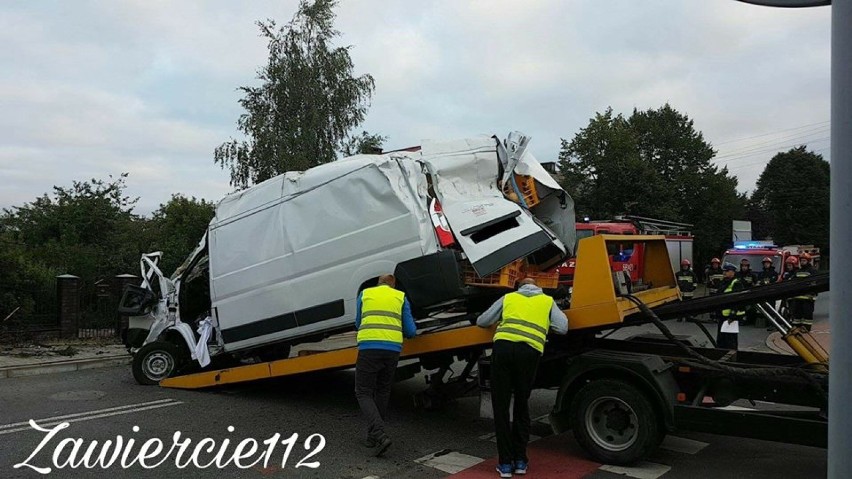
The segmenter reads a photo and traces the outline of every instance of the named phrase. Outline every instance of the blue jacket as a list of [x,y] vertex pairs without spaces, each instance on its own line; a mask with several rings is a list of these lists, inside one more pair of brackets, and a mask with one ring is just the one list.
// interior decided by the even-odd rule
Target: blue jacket
[[[410,305],[406,297],[403,304],[402,317],[403,338],[412,338],[416,336],[416,325],[411,310]],[[401,352],[402,345],[396,342],[372,340],[374,341],[363,341],[357,345],[359,350],[374,349],[378,349]],[[355,326],[356,330],[360,329],[362,308],[362,293],[359,293],[357,300],[356,309]]]

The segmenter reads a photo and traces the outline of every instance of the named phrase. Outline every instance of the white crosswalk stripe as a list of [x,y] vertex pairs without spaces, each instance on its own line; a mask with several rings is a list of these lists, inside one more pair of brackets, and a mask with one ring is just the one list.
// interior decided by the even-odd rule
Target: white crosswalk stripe
[[666,436],[666,437],[659,447],[667,450],[694,455],[709,445],[708,443],[675,436]]
[[647,462],[640,462],[638,465],[629,467],[625,466],[604,465],[599,468],[600,470],[622,475],[638,479],[657,479],[671,470],[671,466]]
[[414,462],[437,469],[450,474],[454,474],[480,463],[485,459],[448,450],[443,450],[414,460]]
[[[73,423],[138,412],[183,404],[183,402],[170,399],[153,401],[90,411],[40,419],[35,419],[34,422],[42,427],[50,427],[55,426],[64,422]],[[35,431],[29,425],[29,421],[26,421],[4,425],[0,425],[0,435],[8,434],[27,431]]]

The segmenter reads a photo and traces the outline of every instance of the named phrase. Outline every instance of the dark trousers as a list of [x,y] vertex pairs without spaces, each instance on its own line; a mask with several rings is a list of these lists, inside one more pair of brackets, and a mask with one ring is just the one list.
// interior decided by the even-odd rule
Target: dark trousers
[[801,324],[801,320],[813,320],[814,304],[816,302],[805,299],[795,299],[788,299],[788,303],[793,321]]
[[399,360],[400,352],[376,349],[367,349],[359,350],[356,365],[356,374],[355,395],[367,425],[367,439],[377,440],[385,435],[384,422],[395,372]]
[[[500,464],[509,464],[515,461],[528,461],[526,450],[530,432],[530,419],[528,403],[541,354],[526,343],[498,340],[494,342],[491,360],[491,393],[499,460]],[[513,421],[510,422],[510,403],[514,395]]]
[[717,332],[716,347],[721,349],[738,350],[738,333],[722,333],[721,330],[722,324],[728,319],[719,312],[717,327]]

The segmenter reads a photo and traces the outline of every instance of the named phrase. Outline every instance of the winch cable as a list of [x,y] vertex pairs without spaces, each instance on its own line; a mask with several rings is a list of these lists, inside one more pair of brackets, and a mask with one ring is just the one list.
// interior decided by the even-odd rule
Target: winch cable
[[637,305],[639,309],[662,333],[668,340],[676,345],[688,355],[703,365],[728,374],[745,378],[760,378],[765,379],[782,377],[803,379],[815,389],[820,398],[827,406],[828,396],[819,381],[804,369],[788,367],[758,368],[745,368],[731,366],[709,358],[697,352],[693,348],[679,340],[675,336],[659,318],[646,304],[636,297],[628,294],[623,296]]

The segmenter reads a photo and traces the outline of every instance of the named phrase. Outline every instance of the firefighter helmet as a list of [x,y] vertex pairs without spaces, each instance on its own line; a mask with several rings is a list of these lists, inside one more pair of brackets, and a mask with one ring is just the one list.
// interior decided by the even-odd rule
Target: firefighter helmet
[[684,259],[680,262],[681,266],[690,266],[691,264],[691,263],[688,259]]
[[811,260],[812,258],[812,257],[809,253],[805,252],[800,255],[800,260]]
[[712,258],[711,260],[711,264],[716,263],[714,264],[719,264],[722,262],[718,259],[720,258]]
[[740,260],[740,265],[750,265],[750,260],[746,258],[742,258],[741,262]]
[[799,261],[798,257],[794,256],[789,256],[785,261],[786,264],[791,264],[789,265],[797,266],[799,262]]
[[764,257],[762,261],[764,263],[768,262],[771,263],[772,261],[773,260],[769,257]]
[[723,268],[724,271],[732,271],[736,272],[737,271],[737,267],[733,264],[728,262],[726,262]]

